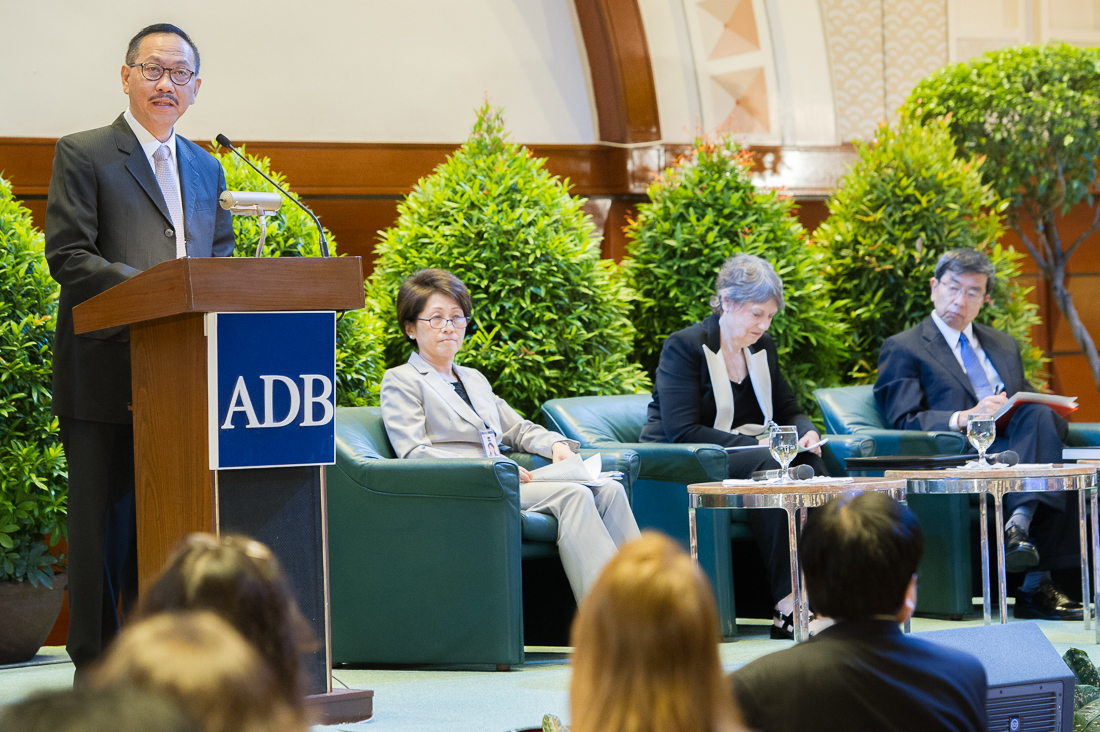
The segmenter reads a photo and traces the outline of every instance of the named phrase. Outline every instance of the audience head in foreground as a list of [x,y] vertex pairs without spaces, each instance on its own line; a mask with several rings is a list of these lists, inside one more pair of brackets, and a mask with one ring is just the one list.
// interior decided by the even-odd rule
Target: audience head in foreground
[[916,599],[916,569],[922,553],[922,533],[914,513],[882,493],[842,494],[810,515],[803,531],[800,548],[809,601],[816,611],[838,621],[802,644],[760,658],[731,675],[732,685],[747,725],[762,732],[781,732],[811,729],[821,732],[871,729],[920,732],[927,730],[974,732],[986,729],[986,677],[984,667],[975,657],[901,632],[899,624],[912,614]]
[[128,688],[162,694],[176,703],[198,726],[199,732],[304,732],[306,725],[301,713],[285,701],[274,675],[254,648],[224,620],[209,612],[167,612],[134,623],[120,634],[92,673],[90,684],[93,689]]
[[172,701],[157,693],[123,688],[99,689],[71,689],[40,693],[0,711],[0,732],[102,732],[107,729],[113,732],[199,732],[199,728]]
[[188,536],[176,547],[158,578],[141,597],[136,617],[143,618],[167,611],[206,610],[213,612],[232,625],[260,654],[273,672],[285,700],[297,709],[303,706],[303,693],[299,654],[313,649],[316,642],[311,628],[299,610],[287,580],[271,550],[262,543],[244,536],[199,533]]
[[814,512],[812,521],[807,522],[800,542],[800,556],[810,603],[817,614],[837,620],[893,617],[900,623],[909,618],[915,609],[917,581],[916,571],[923,552],[923,536],[916,514],[884,494],[869,492],[858,496],[842,495]]
[[580,606],[571,631],[574,649],[571,697],[573,732],[715,732],[741,729],[730,692],[724,680],[718,654],[718,615],[711,589],[704,574],[675,542],[656,532],[646,532],[637,540],[627,543],[607,565]]

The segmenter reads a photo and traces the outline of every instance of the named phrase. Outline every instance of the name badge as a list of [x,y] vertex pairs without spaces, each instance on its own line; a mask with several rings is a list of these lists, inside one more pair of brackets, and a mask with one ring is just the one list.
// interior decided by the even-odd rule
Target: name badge
[[481,440],[485,457],[500,457],[501,455],[495,432],[490,429],[479,430],[479,436]]

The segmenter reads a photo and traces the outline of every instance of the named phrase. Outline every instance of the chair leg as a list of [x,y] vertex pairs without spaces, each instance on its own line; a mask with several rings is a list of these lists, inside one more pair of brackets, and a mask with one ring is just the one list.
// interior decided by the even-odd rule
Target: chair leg
[[508,664],[496,664],[496,670],[505,672],[510,671],[511,666]]

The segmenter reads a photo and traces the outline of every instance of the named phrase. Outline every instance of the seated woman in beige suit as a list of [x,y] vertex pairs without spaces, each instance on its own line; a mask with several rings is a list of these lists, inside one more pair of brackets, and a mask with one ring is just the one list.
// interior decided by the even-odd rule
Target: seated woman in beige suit
[[[487,379],[475,369],[456,365],[454,360],[463,343],[472,308],[472,299],[465,285],[455,275],[440,269],[423,269],[404,280],[397,296],[397,315],[401,328],[418,347],[406,364],[386,371],[381,386],[381,407],[388,436],[398,457],[408,459],[494,456],[512,450],[537,454],[558,461],[571,457],[579,444],[520,417],[505,401],[494,395]],[[596,489],[572,482],[532,481],[530,473],[519,466],[521,509],[553,515],[558,519],[558,544],[563,566],[577,600],[581,599],[620,545],[640,535],[622,484],[608,478]]]

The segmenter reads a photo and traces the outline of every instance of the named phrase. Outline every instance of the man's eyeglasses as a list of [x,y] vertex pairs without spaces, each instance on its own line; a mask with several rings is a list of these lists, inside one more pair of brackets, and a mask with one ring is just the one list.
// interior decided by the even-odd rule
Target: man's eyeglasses
[[427,322],[432,329],[443,329],[446,323],[451,323],[456,330],[461,330],[465,328],[469,322],[470,318],[463,316],[457,316],[453,318],[445,318],[439,315],[436,315],[428,319],[422,318],[416,318],[420,321]]
[[953,300],[961,293],[967,301],[974,303],[984,300],[986,293],[982,290],[978,288],[973,288],[963,289],[952,283],[948,283],[941,280],[938,284],[943,287],[949,298]]
[[167,70],[172,82],[177,85],[182,86],[187,84],[196,73],[186,68],[176,68],[168,69],[156,63],[136,63],[134,64],[129,64],[130,67],[139,66],[143,77],[147,80],[152,81],[159,81]]

